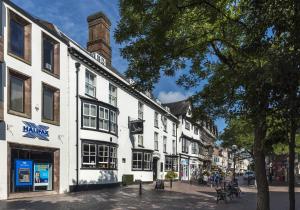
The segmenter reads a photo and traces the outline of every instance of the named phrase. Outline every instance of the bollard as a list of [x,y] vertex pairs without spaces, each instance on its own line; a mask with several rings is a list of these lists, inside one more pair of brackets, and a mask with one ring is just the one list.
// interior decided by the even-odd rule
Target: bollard
[[142,193],[142,180],[140,180],[139,187],[139,194],[141,197]]
[[170,179],[170,188],[172,188],[172,179]]

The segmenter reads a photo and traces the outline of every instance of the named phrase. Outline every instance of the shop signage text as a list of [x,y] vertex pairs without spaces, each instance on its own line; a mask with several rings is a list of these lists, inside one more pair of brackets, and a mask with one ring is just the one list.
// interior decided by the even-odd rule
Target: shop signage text
[[23,121],[24,125],[23,126],[23,131],[25,134],[24,133],[23,137],[34,138],[39,138],[37,139],[48,141],[49,134],[48,130],[49,128],[48,126],[38,125],[35,124],[30,122]]

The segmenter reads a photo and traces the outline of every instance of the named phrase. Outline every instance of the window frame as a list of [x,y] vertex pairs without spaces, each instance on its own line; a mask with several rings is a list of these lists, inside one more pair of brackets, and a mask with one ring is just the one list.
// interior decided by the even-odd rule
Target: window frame
[[[97,116],[98,122],[98,129],[102,131],[106,131],[109,132],[110,130],[110,110],[107,108],[102,106],[98,106],[98,112]],[[103,120],[103,128],[100,128],[100,120]],[[104,117],[102,118],[100,118],[101,109],[103,109],[103,115]],[[107,124],[107,129],[104,128],[105,121]],[[107,110],[107,119],[106,117],[105,119],[105,114]]]
[[191,130],[191,123],[186,120],[185,121],[185,129],[187,130]]
[[144,141],[143,134],[138,134],[137,137],[138,139],[137,143],[138,141],[138,146],[140,147],[144,147]]
[[[57,88],[50,85],[46,83],[42,82],[42,109],[41,114],[42,122],[44,122],[50,124],[56,125],[60,125],[60,90]],[[53,120],[48,119],[44,118],[44,89],[45,87],[53,91]]]
[[[114,135],[114,136],[118,136],[118,115],[119,113],[118,108],[114,107],[109,104],[103,103],[105,102],[96,101],[92,99],[86,98],[81,98],[81,129],[86,130],[91,130],[104,133],[108,133]],[[96,106],[96,127],[90,127],[84,126],[84,104],[91,104],[95,106]],[[102,118],[100,118],[100,108],[103,108],[104,110],[108,110],[108,130],[100,128],[100,120],[102,120]],[[111,121],[113,120],[111,114],[114,113],[116,122]],[[112,124],[116,125],[115,126],[115,132],[114,132]]]
[[158,144],[159,140],[158,142],[159,135],[158,132],[154,132],[154,149],[155,151],[159,151],[159,142]]
[[[7,100],[7,113],[10,114],[26,118],[31,118],[32,111],[31,110],[32,99],[31,98],[32,92],[32,88],[31,77],[24,74],[20,72],[10,68],[8,68],[8,77]],[[21,80],[23,80],[23,102],[22,100],[23,106],[23,112],[20,112],[12,109],[11,106],[11,98],[12,100],[11,93],[11,78],[14,77],[15,77]]]
[[143,120],[144,114],[144,104],[140,101],[138,101],[138,119],[139,119]]
[[[117,107],[118,104],[117,101],[118,96],[117,98],[118,95],[117,92],[118,88],[114,85],[110,83],[109,84],[109,104],[113,106]],[[115,95],[116,93],[115,97],[112,93],[112,88],[116,89],[115,90]],[[114,99],[115,103],[113,104],[112,102]]]
[[159,128],[159,113],[155,111],[154,114],[154,127]]
[[[95,98],[96,98],[97,94],[97,75],[90,71],[91,70],[86,69],[85,72],[85,95]],[[88,91],[87,93],[87,88],[89,88],[92,87],[94,92],[94,95],[91,95]],[[91,76],[94,78],[93,84],[91,84],[89,83]],[[87,81],[87,75],[89,75],[88,78],[89,81]]]
[[[32,44],[31,46],[32,40],[32,25],[29,21],[22,17],[20,15],[9,9],[8,10],[8,17],[7,21],[8,25],[8,39],[7,54],[14,58],[19,60],[29,65],[31,65],[32,53]],[[15,52],[13,52],[11,44],[14,43],[11,38],[12,34],[11,23],[12,20],[23,27],[23,51],[23,55],[19,55]]]
[[165,156],[165,159],[164,164],[165,170],[166,172],[171,171],[178,172],[178,157],[176,156],[167,156],[169,155]]
[[[81,169],[87,169],[85,170],[94,169],[113,170],[117,170],[118,168],[118,156],[117,154],[118,150],[118,146],[117,144],[101,141],[90,140],[82,139],[81,146],[82,155],[81,164]],[[93,167],[87,167],[84,165],[90,165],[88,164],[83,164],[83,146],[84,144],[88,144],[95,145],[95,164],[92,164]],[[108,148],[106,156],[101,156],[100,153],[100,149],[101,147],[106,148]],[[102,157],[103,158],[107,158],[107,162],[103,161],[100,162],[100,158]],[[107,164],[107,167],[102,167],[101,164]],[[112,149],[115,151],[111,152],[111,150]],[[112,161],[112,157],[115,160],[113,161]],[[106,152],[103,149],[104,153]]]
[[[98,115],[97,113],[98,109],[97,111],[97,106],[94,104],[83,102],[82,105],[83,105],[82,118],[82,123],[84,128],[95,129],[97,128],[97,115]],[[95,118],[95,127],[87,126],[84,125],[84,117],[88,117],[89,119],[89,123],[91,126],[91,120],[90,122],[91,118]],[[89,114],[87,115],[86,116],[84,112],[85,108],[85,105],[88,105],[89,107]],[[91,115],[91,107],[94,106],[95,106],[95,116]]]
[[[42,71],[55,77],[59,79],[60,77],[60,42],[56,40],[49,35],[45,34],[47,33],[42,32],[41,47],[42,45],[41,52],[42,57],[41,62],[41,67]],[[49,69],[46,67],[45,66],[45,53],[44,48],[45,44],[44,42],[45,40],[51,44],[52,44],[53,49],[52,56],[52,60],[51,69]]]
[[[132,156],[131,167],[132,171],[152,171],[153,169],[153,153],[152,151],[142,150],[138,150],[134,149],[136,150],[132,150]],[[149,168],[145,168],[145,162],[149,162],[147,161],[145,161],[145,154],[146,154],[150,156],[150,170]],[[138,153],[142,155],[142,159],[140,160],[135,160],[133,159],[134,155],[134,153]],[[133,165],[134,165],[133,163],[134,161],[139,162],[137,161],[141,162],[141,168],[134,168]]]
[[163,136],[163,152],[166,153],[167,153],[167,136]]

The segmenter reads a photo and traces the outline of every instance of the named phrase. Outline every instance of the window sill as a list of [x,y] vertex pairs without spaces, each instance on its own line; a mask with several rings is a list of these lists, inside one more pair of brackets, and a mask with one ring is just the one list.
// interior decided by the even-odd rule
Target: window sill
[[6,113],[20,117],[27,118],[27,119],[31,119],[31,114],[28,114],[15,111],[11,110],[7,110],[9,111]]
[[60,75],[52,73],[51,71],[46,69],[42,68],[42,72],[43,72],[52,76],[58,79],[60,79]]
[[31,61],[26,60],[23,58],[16,55],[11,52],[8,52],[8,55],[14,58],[27,64],[31,66]]
[[85,97],[86,96],[93,99],[98,101],[99,100],[95,97],[97,96],[88,95],[90,94],[85,93]]
[[142,145],[138,145],[138,147],[144,148],[144,146]]
[[115,171],[119,169],[115,169],[103,168],[96,168],[98,167],[93,168],[81,167],[80,170],[104,170]]
[[42,122],[49,124],[55,125],[56,126],[60,126],[60,122],[50,120],[44,119],[42,119]]

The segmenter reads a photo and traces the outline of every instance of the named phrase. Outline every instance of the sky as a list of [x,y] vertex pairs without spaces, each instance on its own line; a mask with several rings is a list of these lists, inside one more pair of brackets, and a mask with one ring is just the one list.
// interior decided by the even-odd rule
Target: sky
[[[120,56],[120,49],[122,46],[116,43],[113,37],[114,31],[120,18],[119,11],[119,0],[11,0],[17,5],[32,15],[53,23],[64,33],[85,48],[88,37],[88,27],[86,19],[89,15],[100,11],[104,12],[110,20],[112,24],[111,28],[111,32],[112,64],[117,70],[123,73],[127,70],[127,61]],[[193,91],[188,91],[176,84],[176,79],[172,77],[166,77],[164,76],[156,86],[153,93],[158,99],[164,103],[172,102],[185,99],[193,94]],[[215,123],[217,124],[219,131],[223,130],[225,126],[224,119],[217,119]]]

